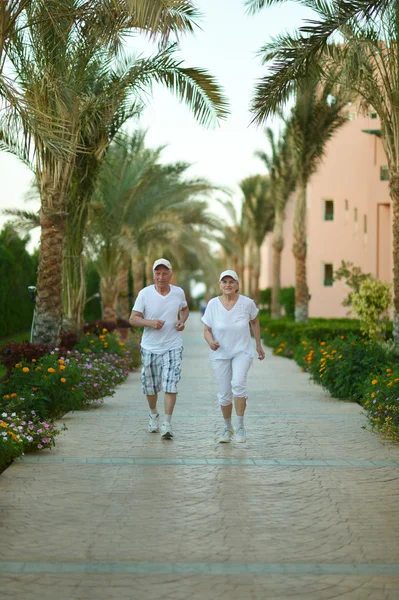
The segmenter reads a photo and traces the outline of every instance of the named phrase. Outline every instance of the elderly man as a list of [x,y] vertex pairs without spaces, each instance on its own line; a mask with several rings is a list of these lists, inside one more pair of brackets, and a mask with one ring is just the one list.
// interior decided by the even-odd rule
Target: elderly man
[[141,343],[142,371],[141,379],[143,392],[147,397],[150,410],[148,431],[154,433],[159,431],[159,415],[157,411],[157,396],[162,386],[164,393],[164,402],[165,414],[161,429],[161,435],[164,440],[173,438],[171,422],[172,415],[176,400],[177,390],[177,384],[180,379],[182,354],[182,341],[180,333],[184,328],[184,324],[190,314],[183,289],[170,284],[172,276],[172,267],[170,262],[164,258],[160,258],[153,263],[153,273],[155,285],[149,285],[140,291],[134,304],[129,322],[134,327],[145,327]]

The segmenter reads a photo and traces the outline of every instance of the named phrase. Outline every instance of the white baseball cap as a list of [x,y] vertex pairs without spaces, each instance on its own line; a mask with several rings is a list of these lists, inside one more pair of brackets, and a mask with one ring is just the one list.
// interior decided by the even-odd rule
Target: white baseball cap
[[154,272],[154,270],[159,266],[162,265],[169,269],[170,270],[172,270],[172,266],[170,262],[166,259],[164,258],[160,258],[155,261],[152,268]]
[[239,280],[238,276],[236,272],[232,270],[226,270],[221,273],[219,278],[219,282],[221,282],[224,277],[228,276],[239,282]]

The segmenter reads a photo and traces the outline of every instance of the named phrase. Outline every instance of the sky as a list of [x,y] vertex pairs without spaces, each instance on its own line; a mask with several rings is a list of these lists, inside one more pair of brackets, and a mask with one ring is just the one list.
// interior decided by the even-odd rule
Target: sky
[[[199,22],[200,27],[194,36],[181,38],[179,55],[184,61],[185,66],[199,67],[208,70],[223,88],[230,104],[230,116],[213,129],[205,129],[197,123],[187,107],[179,102],[171,93],[160,86],[154,86],[152,94],[140,120],[140,126],[147,130],[147,145],[153,147],[167,145],[161,157],[164,162],[184,161],[192,164],[189,174],[194,177],[204,177],[220,187],[228,187],[232,192],[236,207],[240,205],[241,195],[238,183],[247,176],[266,172],[263,163],[253,155],[257,149],[266,149],[264,130],[251,124],[250,104],[256,82],[267,73],[257,53],[262,45],[276,35],[285,31],[294,31],[311,12],[292,2],[263,10],[255,16],[246,15],[243,0],[196,0],[203,16]],[[10,154],[0,152],[0,212],[5,208],[36,210],[39,204],[33,201],[25,202],[25,196],[33,180],[33,176],[29,169]],[[150,54],[157,49],[146,40],[138,36],[128,40],[126,52],[136,54]],[[34,230],[29,250],[38,245],[39,230]],[[0,227],[10,218],[0,214]],[[217,210],[216,199],[210,204]],[[272,126],[278,128],[277,123],[268,122]],[[136,122],[128,127],[137,127]]]

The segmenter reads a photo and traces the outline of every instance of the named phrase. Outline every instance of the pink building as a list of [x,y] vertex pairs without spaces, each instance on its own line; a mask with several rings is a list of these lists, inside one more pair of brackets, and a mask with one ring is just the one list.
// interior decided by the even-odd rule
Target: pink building
[[[349,291],[342,282],[332,282],[334,270],[340,266],[342,260],[348,261],[384,281],[392,282],[392,216],[387,177],[387,161],[380,138],[380,124],[376,114],[372,112],[366,117],[359,114],[352,104],[348,109],[348,121],[329,143],[323,160],[318,170],[309,183],[307,203],[308,250],[307,259],[308,284],[311,297],[309,305],[309,317],[346,317],[348,309],[340,304]],[[282,258],[282,286],[294,285],[295,279],[294,260],[292,254],[292,227],[294,196],[287,205],[285,227],[285,245]],[[262,270],[261,289],[271,286],[271,234],[269,234],[262,248]]]

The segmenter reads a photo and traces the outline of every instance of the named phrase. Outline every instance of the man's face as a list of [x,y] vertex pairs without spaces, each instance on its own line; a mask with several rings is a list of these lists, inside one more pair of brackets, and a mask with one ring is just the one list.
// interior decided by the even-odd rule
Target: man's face
[[154,280],[156,285],[162,288],[168,286],[171,280],[172,276],[172,271],[163,265],[158,265],[160,266],[157,266],[153,273],[154,275]]

